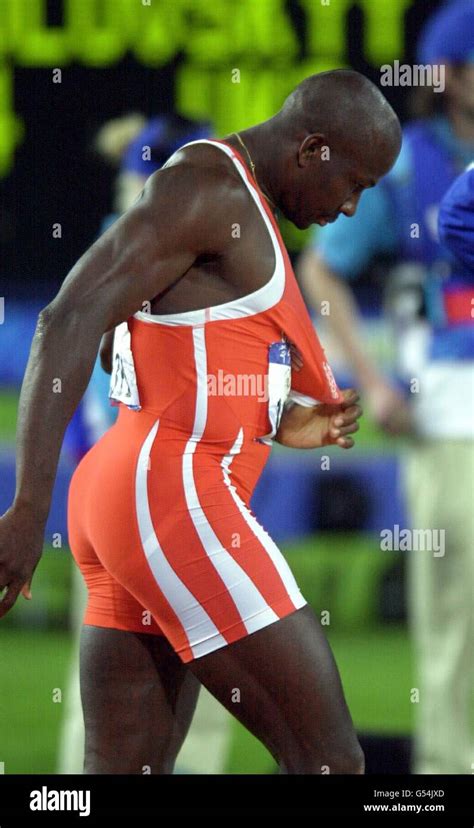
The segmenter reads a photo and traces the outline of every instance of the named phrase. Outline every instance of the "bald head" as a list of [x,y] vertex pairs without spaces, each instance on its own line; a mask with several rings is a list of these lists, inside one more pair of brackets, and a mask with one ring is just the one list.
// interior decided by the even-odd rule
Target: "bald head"
[[401,135],[401,128],[396,114],[380,90],[365,76],[352,70],[338,69],[309,76],[300,83],[287,98],[277,116],[290,132],[322,133],[327,137],[329,146],[358,143],[370,147],[375,140],[378,144],[381,139],[395,148],[400,145]]
[[257,158],[257,178],[266,184],[266,189],[285,216],[300,228],[308,227],[312,223],[324,224],[337,218],[340,213],[350,216],[354,215],[361,193],[376,184],[393,166],[401,147],[401,128],[397,116],[379,89],[362,74],[349,70],[335,70],[310,76],[303,80],[286,99],[281,109],[269,120],[244,132]]

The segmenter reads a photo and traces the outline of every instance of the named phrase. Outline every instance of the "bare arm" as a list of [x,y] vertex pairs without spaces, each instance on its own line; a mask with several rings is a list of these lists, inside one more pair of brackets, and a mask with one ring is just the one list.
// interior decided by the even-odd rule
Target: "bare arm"
[[[163,181],[160,187],[155,180],[141,200],[92,245],[71,270],[56,297],[40,314],[20,395],[17,434],[17,483],[15,501],[32,505],[41,521],[46,521],[64,431],[87,386],[103,333],[135,312],[146,298],[156,294],[182,275],[193,262],[196,252],[190,249],[189,240],[181,237],[179,251],[170,239],[173,219],[167,191],[170,182]],[[176,173],[168,173],[168,177],[176,178]],[[163,211],[164,202],[167,208],[167,216]]]
[[182,277],[200,253],[218,250],[230,234],[222,221],[223,204],[230,203],[225,181],[220,185],[211,172],[194,168],[187,172],[177,165],[156,173],[148,181],[141,199],[94,243],[71,270],[54,300],[40,313],[20,396],[17,431],[17,477],[15,498],[11,508],[0,520],[0,589],[8,585],[8,593],[0,605],[0,618],[12,606],[21,588],[30,577],[41,555],[44,527],[47,519],[62,441],[66,427],[88,384],[103,333],[126,319],[142,306],[143,301],[151,298]]
[[[116,180],[116,189],[115,202],[117,211],[121,214],[130,208],[142,192],[148,177],[135,173],[122,172]],[[112,368],[114,329],[105,333],[102,338],[99,353],[102,368],[107,374],[111,374]]]

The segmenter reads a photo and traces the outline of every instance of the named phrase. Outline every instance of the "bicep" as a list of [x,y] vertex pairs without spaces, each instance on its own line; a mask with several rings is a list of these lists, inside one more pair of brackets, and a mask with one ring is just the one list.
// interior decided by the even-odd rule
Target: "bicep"
[[161,179],[149,180],[140,199],[103,234],[81,257],[67,276],[59,292],[47,310],[52,313],[61,315],[72,311],[87,319],[89,328],[97,331],[99,335],[125,320],[139,309],[145,300],[152,298],[178,280],[190,268],[199,252],[200,243],[196,217],[200,210],[195,197],[185,192],[183,177],[163,170]]

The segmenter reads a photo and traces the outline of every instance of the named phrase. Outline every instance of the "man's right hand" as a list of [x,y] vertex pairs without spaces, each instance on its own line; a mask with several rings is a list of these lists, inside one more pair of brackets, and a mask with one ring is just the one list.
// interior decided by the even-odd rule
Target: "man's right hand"
[[29,505],[13,505],[0,519],[0,618],[7,614],[16,601],[21,590],[26,598],[33,575],[42,553],[44,537],[44,527]]

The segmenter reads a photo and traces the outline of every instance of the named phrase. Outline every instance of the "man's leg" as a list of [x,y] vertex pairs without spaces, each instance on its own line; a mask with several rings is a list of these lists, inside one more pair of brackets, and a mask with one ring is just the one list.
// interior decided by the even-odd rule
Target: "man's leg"
[[144,773],[159,774],[172,773],[175,760],[189,728],[199,693],[200,683],[174,652],[165,637],[148,633],[137,633],[86,625],[82,629],[80,650],[81,694],[86,735],[84,774]]
[[221,774],[226,772],[227,766],[232,744],[233,730],[233,719],[227,710],[209,693],[205,687],[201,687],[201,691],[191,727],[178,756],[176,764],[177,772],[204,774]]
[[363,773],[363,756],[344,697],[338,670],[321,626],[312,609],[308,605],[236,642],[192,661],[187,664],[204,686],[267,747],[285,773]]

